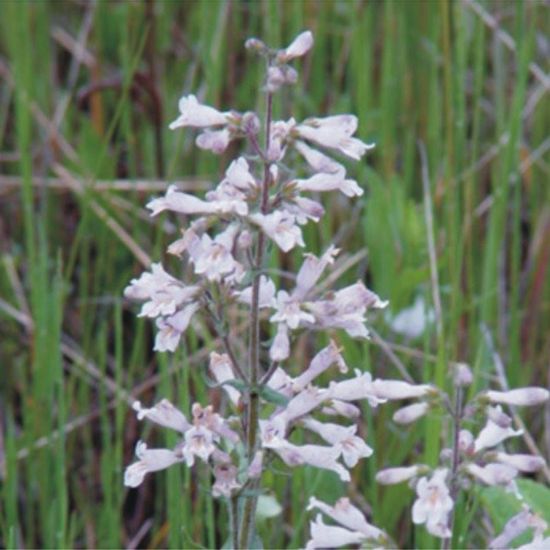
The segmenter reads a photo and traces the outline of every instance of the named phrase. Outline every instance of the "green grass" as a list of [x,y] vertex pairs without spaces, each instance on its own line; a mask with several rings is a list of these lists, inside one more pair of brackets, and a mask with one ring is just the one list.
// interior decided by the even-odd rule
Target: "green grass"
[[[335,197],[326,199],[327,215],[320,229],[307,228],[306,239],[320,252],[340,232],[344,250],[352,253],[366,246],[368,255],[344,276],[339,284],[362,278],[398,312],[421,295],[432,308],[436,294],[442,300],[441,333],[433,325],[421,339],[407,342],[390,330],[382,314],[372,324],[388,343],[404,344],[419,354],[395,351],[414,379],[448,385],[448,361],[466,361],[476,370],[475,388],[485,388],[494,375],[493,360],[481,327],[486,326],[505,365],[510,385],[547,384],[550,323],[550,230],[548,61],[541,45],[550,21],[550,9],[541,2],[354,1],[162,2],[97,2],[94,12],[85,3],[6,1],[0,7],[0,251],[4,260],[0,265],[0,457],[6,474],[0,482],[0,547],[121,547],[132,543],[144,547],[210,547],[224,544],[226,509],[208,496],[210,481],[204,469],[175,468],[152,477],[138,492],[123,489],[122,473],[140,436],[162,445],[164,436],[135,422],[125,391],[148,403],[167,396],[187,411],[192,401],[220,397],[203,384],[205,334],[188,334],[184,349],[173,355],[155,355],[152,350],[152,324],[135,318],[136,309],[122,303],[122,288],[142,269],[139,248],[155,261],[166,260],[164,248],[175,237],[172,227],[139,215],[152,191],[112,191],[99,186],[106,181],[218,179],[228,160],[196,151],[190,132],[170,132],[166,126],[176,115],[179,95],[196,92],[219,108],[262,108],[258,92],[260,70],[242,46],[246,37],[257,36],[276,46],[286,44],[304,27],[313,30],[317,42],[311,55],[302,63],[299,87],[276,102],[277,115],[302,117],[352,111],[360,116],[359,136],[378,145],[363,164],[349,167],[367,191],[357,225],[350,226],[352,203]],[[422,423],[404,432],[394,428],[389,407],[373,413],[365,408],[365,433],[376,454],[358,467],[349,496],[373,504],[376,523],[397,533],[398,545],[428,547],[434,543],[412,525],[407,511],[414,495],[405,487],[383,490],[372,482],[377,467],[437,458],[441,444],[438,420]],[[283,517],[263,524],[266,547],[303,546],[308,532],[304,508],[314,487],[318,497],[332,501],[346,490],[335,478],[300,468],[291,479],[272,475],[272,486],[284,508]],[[399,374],[379,346],[354,342],[339,335],[350,365],[393,378]],[[59,29],[76,39],[90,21],[85,47],[93,63],[82,63],[76,73],[74,53],[59,42]],[[544,415],[527,411],[525,417],[534,439],[547,453]],[[64,179],[62,189],[36,185],[43,177],[60,178],[61,165],[84,187],[78,194]],[[439,285],[433,288],[425,207],[432,204],[434,256]],[[480,541],[482,527],[466,513],[460,526],[470,548]],[[429,193],[423,191],[419,143],[426,147]],[[52,120],[65,98],[69,101],[53,132],[43,120]],[[304,349],[314,354],[313,339]],[[4,176],[17,177],[14,186]]]

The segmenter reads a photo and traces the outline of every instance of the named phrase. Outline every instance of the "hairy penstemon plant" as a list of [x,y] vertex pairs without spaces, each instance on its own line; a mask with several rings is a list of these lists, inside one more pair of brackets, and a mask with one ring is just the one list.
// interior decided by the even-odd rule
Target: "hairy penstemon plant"
[[[273,246],[285,253],[305,245],[300,227],[309,222],[319,222],[325,211],[320,203],[304,194],[339,191],[350,198],[364,193],[355,180],[347,178],[344,166],[325,153],[332,151],[358,161],[372,146],[354,137],[358,120],[349,114],[303,120],[272,120],[274,94],[297,81],[297,72],[287,63],[306,54],[313,44],[312,34],[306,30],[284,50],[272,50],[258,39],[247,40],[246,47],[266,59],[265,113],[222,111],[200,103],[193,94],[180,98],[180,115],[169,128],[200,128],[196,146],[221,155],[235,139],[245,140],[244,154],[230,163],[220,184],[202,199],[170,187],[164,196],[148,203],[153,217],[166,210],[193,218],[167,251],[192,267],[192,280],[183,281],[167,273],[159,262],[130,283],[124,295],[143,304],[139,315],[156,319],[155,351],[175,351],[195,315],[203,315],[223,348],[210,353],[209,372],[216,385],[223,389],[235,414],[224,419],[211,405],[193,403],[189,418],[165,398],[151,408],[134,403],[137,416],[181,433],[181,441],[172,449],[149,449],[143,441],[136,444],[137,461],[125,470],[125,485],[139,487],[146,474],[184,461],[189,468],[199,459],[210,466],[214,480],[211,493],[229,504],[228,548],[258,547],[255,520],[263,473],[277,459],[291,467],[306,465],[334,472],[344,483],[351,480],[349,469],[374,452],[357,433],[358,403],[365,400],[372,408],[388,401],[418,399],[397,412],[394,421],[406,425],[438,408],[448,409],[454,428],[452,448],[443,454],[449,465],[433,470],[424,464],[380,471],[377,481],[389,483],[415,479],[418,498],[413,507],[413,522],[426,524],[428,531],[447,542],[453,531],[453,502],[467,479],[510,484],[519,471],[534,471],[544,463],[535,457],[489,451],[507,437],[517,435],[499,404],[536,404],[548,398],[546,390],[531,388],[504,393],[486,392],[464,408],[461,391],[471,377],[464,365],[457,372],[453,402],[436,386],[372,378],[371,373],[355,370],[354,375],[320,388],[317,377],[334,366],[344,375],[349,369],[334,338],[305,365],[290,364],[292,342],[297,333],[307,331],[344,332],[355,338],[367,338],[366,312],[388,305],[360,282],[322,294],[319,282],[339,252],[332,244],[319,258],[307,252],[290,288],[278,290],[266,266]],[[308,508],[319,512],[312,524],[308,548],[394,545],[388,534],[369,523],[361,511],[345,497],[332,505],[311,497]],[[246,346],[236,346],[230,324],[230,310],[245,310],[249,321],[246,354],[238,352]],[[480,410],[488,412],[488,424],[476,438],[464,427]],[[529,511],[525,511],[526,525],[535,525],[537,538],[543,537],[543,530]],[[305,161],[306,177],[297,177],[300,160]],[[324,524],[322,514],[328,516],[336,524]],[[519,519],[508,531],[518,532]],[[304,439],[313,443],[297,444]]]

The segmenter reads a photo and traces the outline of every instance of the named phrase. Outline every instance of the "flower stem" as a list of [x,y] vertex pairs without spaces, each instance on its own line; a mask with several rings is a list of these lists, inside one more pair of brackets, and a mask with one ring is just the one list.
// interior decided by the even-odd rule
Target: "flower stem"
[[442,547],[445,550],[449,550],[453,539],[454,523],[455,516],[454,511],[456,504],[456,499],[458,491],[458,485],[457,474],[460,461],[459,448],[459,440],[462,416],[462,390],[461,386],[457,384],[455,388],[453,419],[453,435],[452,458],[451,472],[450,489],[450,496],[454,504],[453,508],[450,512],[448,523],[451,534],[451,537],[444,539]]
[[[254,268],[255,274],[252,289],[251,312],[251,321],[249,345],[249,395],[247,413],[247,457],[249,464],[253,459],[257,444],[259,412],[259,396],[257,387],[260,367],[259,362],[260,343],[259,330],[259,299],[261,272],[263,266],[265,251],[265,234],[259,230]],[[270,162],[266,159],[270,144],[270,130],[272,115],[272,95],[268,91],[267,98],[266,115],[265,154],[263,158],[264,170],[260,208],[262,214],[267,214],[269,210]],[[248,548],[255,528],[255,515],[258,497],[254,494],[246,498],[241,525],[239,540],[240,548]]]

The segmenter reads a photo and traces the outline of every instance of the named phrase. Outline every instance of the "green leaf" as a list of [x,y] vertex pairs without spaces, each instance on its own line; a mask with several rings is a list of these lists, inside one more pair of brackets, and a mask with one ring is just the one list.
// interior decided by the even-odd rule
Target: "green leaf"
[[283,406],[288,404],[289,400],[286,396],[272,389],[267,386],[264,386],[259,388],[258,392],[261,398],[268,402],[273,403],[277,405]]

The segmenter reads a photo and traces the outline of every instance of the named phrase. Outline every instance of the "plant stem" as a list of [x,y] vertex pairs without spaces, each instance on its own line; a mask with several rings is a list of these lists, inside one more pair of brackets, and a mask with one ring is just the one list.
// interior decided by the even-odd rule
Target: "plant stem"
[[[456,385],[454,398],[453,429],[452,461],[451,470],[450,495],[455,505],[458,491],[457,474],[460,461],[459,450],[459,439],[461,426],[462,412],[462,388],[458,385]],[[448,521],[449,528],[451,532],[451,537],[444,539],[442,547],[445,550],[449,550],[453,539],[454,523],[455,516],[453,505]]]
[[[251,313],[251,323],[249,345],[249,396],[247,412],[247,457],[249,464],[252,460],[256,449],[257,441],[259,413],[259,396],[257,387],[260,367],[259,362],[260,343],[259,330],[259,299],[261,272],[263,266],[265,251],[265,234],[259,230],[255,261],[254,265],[255,275],[252,288]],[[266,159],[270,144],[270,130],[272,114],[272,94],[267,92],[265,148],[265,155],[263,156],[264,170],[260,208],[262,214],[268,214],[269,208],[270,162]],[[257,495],[250,495],[245,501],[239,539],[240,548],[248,548],[255,528],[255,515],[257,503]]]

